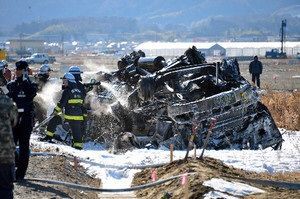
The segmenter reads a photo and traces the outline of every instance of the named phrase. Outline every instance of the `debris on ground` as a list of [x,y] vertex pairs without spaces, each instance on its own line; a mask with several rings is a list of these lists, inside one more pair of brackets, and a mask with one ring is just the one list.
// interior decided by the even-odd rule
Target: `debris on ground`
[[[212,118],[216,120],[216,125],[207,146],[208,149],[263,149],[269,147],[279,149],[283,140],[279,131],[268,109],[260,101],[257,89],[250,84],[247,80],[240,75],[238,65],[233,60],[211,63],[207,63],[203,55],[195,46],[186,51],[184,55],[166,62],[163,57],[147,57],[136,52],[122,58],[118,64],[119,70],[111,73],[98,72],[98,77],[101,81],[122,87],[126,92],[130,93],[125,104],[119,103],[116,98],[109,101],[112,114],[118,121],[114,127],[110,127],[109,133],[115,139],[122,139],[120,135],[128,136],[129,131],[137,142],[133,147],[144,148],[169,148],[170,144],[174,144],[174,149],[182,150],[189,147],[189,138],[195,133],[194,143],[198,149],[203,146]],[[103,92],[99,92],[98,100],[103,99]],[[117,150],[120,145],[112,147]],[[99,117],[92,120],[103,120]],[[131,140],[124,138],[127,142]]]

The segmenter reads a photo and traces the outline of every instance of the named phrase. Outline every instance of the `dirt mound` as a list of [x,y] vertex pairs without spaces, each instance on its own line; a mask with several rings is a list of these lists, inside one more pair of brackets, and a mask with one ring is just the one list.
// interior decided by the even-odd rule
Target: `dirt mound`
[[[95,179],[86,174],[83,168],[79,166],[77,172],[68,160],[63,157],[31,157],[30,160],[28,170],[26,177],[29,178],[38,178],[56,180],[69,182],[79,184],[87,185],[96,187],[100,187],[100,179]],[[62,186],[58,186],[50,185],[38,182],[25,181],[20,183],[15,183],[14,194],[14,198],[19,199],[47,198],[92,198],[98,198],[97,193],[93,192],[87,192],[79,190],[69,188]]]
[[[212,178],[222,178],[230,181],[232,177],[238,177],[254,179],[263,179],[282,180],[294,182],[299,182],[300,178],[300,173],[288,173],[269,175],[271,174],[250,172],[228,166],[218,160],[211,158],[205,158],[204,161],[197,159],[190,159],[186,162],[182,161],[183,160],[173,162],[157,169],[157,175],[159,179],[163,179],[167,178],[188,172],[191,173],[195,172],[196,174],[189,177],[189,198],[201,198],[212,189],[208,187],[202,186],[203,182]],[[162,185],[147,189],[138,191],[137,196],[141,198],[160,198],[167,193],[171,194],[173,198],[184,198],[184,190],[179,180],[174,180]],[[249,198],[297,198],[299,191],[288,190],[255,184],[250,184],[265,191],[265,193],[263,194],[253,196],[249,196]],[[151,169],[146,169],[134,175],[133,186],[139,185],[151,182]],[[238,181],[242,183],[249,184],[243,181]]]

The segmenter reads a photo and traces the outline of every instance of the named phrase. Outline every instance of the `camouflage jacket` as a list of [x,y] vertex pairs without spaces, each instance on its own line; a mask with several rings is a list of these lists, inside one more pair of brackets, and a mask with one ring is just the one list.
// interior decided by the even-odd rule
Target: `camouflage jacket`
[[12,130],[12,126],[16,125],[17,119],[17,114],[18,114],[16,105],[13,102],[10,98],[0,92],[0,145],[0,164],[10,164],[14,163],[15,159],[15,146],[13,138]]

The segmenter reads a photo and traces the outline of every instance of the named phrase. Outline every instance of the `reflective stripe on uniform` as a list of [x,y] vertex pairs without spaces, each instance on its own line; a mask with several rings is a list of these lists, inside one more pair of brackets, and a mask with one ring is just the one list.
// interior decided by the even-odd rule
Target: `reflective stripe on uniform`
[[64,118],[68,120],[76,120],[80,121],[84,120],[83,116],[76,116],[68,115],[64,115]]
[[46,135],[52,137],[54,136],[54,133],[49,131],[48,132],[47,130]]
[[69,99],[68,102],[70,104],[82,104],[83,102],[83,100],[81,99]]
[[19,114],[20,113],[24,112],[24,109],[22,108],[20,109],[18,109]]
[[81,148],[82,150],[83,146],[83,143],[81,142],[74,142],[73,145],[73,147]]
[[55,109],[56,112],[60,113],[62,110],[60,107],[56,106]]

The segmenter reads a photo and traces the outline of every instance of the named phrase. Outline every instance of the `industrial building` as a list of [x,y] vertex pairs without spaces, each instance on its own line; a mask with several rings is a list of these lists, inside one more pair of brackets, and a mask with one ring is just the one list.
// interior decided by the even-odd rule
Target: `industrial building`
[[44,41],[42,40],[23,39],[11,39],[7,41],[9,41],[9,45],[10,51],[13,51],[22,49],[26,50],[30,49],[33,52],[43,52],[45,47],[44,46]]
[[[278,42],[217,42],[219,43],[213,42],[201,42],[203,43],[195,42],[145,42],[135,47],[135,50],[141,50],[145,52],[147,56],[159,56],[157,55],[166,56],[179,56],[183,54],[189,47],[195,46],[202,52],[207,56],[227,56],[231,57],[236,56],[251,56],[256,55],[261,56],[265,56],[265,52],[275,48],[280,49],[282,43]],[[285,42],[284,47],[285,51],[288,56],[293,56],[300,52],[300,42]]]

